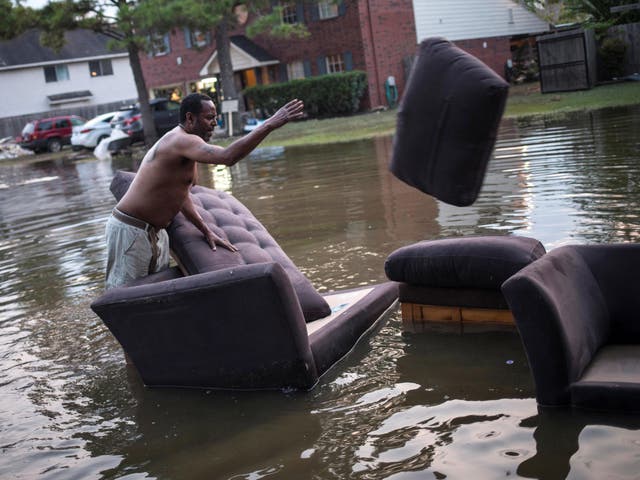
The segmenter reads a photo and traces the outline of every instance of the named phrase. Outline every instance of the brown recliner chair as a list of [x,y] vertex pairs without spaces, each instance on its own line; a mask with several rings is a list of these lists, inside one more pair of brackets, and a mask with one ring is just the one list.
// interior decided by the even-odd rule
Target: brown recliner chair
[[[241,389],[313,388],[320,376],[351,350],[361,337],[381,320],[397,299],[397,286],[392,282],[351,290],[320,295],[286,255],[257,219],[237,200],[229,194],[198,186],[192,189],[193,200],[203,218],[216,234],[228,238],[240,251],[238,255],[222,248],[212,251],[198,230],[180,213],[168,229],[172,251],[180,265],[141,279],[128,286],[109,290],[90,305],[118,340],[147,386],[162,386]],[[110,188],[118,199],[123,195],[133,177],[130,173],[118,172]]]

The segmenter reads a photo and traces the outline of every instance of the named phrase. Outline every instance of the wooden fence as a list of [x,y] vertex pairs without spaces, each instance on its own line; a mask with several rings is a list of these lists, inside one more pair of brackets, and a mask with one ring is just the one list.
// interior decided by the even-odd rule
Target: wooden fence
[[611,27],[608,32],[608,35],[612,36],[614,35],[619,37],[626,43],[627,47],[624,65],[624,76],[636,73],[640,73],[640,23],[629,24]]
[[550,34],[537,37],[541,89],[543,93],[589,89],[595,84],[596,76],[596,54],[595,37],[592,31],[579,28]]

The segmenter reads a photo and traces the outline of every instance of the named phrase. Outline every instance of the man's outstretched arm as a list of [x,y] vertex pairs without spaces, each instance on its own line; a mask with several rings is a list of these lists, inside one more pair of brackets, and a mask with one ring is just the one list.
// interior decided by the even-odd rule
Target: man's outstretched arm
[[221,164],[229,166],[233,165],[246,156],[257,147],[268,134],[273,131],[291,121],[302,117],[304,105],[302,101],[296,99],[289,102],[278,110],[276,113],[248,134],[237,140],[225,148],[209,144],[203,141],[193,145],[187,156],[198,162],[213,164]]

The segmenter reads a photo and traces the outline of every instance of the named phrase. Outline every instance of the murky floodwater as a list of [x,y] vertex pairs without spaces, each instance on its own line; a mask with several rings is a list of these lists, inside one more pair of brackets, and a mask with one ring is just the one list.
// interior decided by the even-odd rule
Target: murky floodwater
[[[125,366],[119,346],[87,305],[101,293],[104,262],[102,227],[114,203],[107,188],[115,169],[132,169],[132,160],[74,160],[71,155],[67,159],[3,161],[0,168],[0,478],[252,479],[269,478],[363,479],[484,478],[636,478],[640,469],[640,418],[566,411],[538,414],[525,355],[515,332],[465,335],[402,335],[398,313],[307,393],[146,390]],[[384,281],[383,260],[396,248],[424,239],[475,234],[515,234],[539,238],[548,250],[564,243],[635,241],[640,233],[640,107],[582,114],[555,121],[504,122],[480,199],[471,207],[450,207],[407,187],[387,173],[391,138],[322,147],[264,150],[230,169],[201,167],[199,182],[232,192],[248,206],[322,292]]]

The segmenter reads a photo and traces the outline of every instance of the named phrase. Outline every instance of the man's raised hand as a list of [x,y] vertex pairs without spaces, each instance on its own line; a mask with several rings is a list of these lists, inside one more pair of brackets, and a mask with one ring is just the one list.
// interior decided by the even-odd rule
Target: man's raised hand
[[303,116],[304,103],[299,99],[292,100],[282,107],[271,117],[267,121],[271,127],[275,129],[280,127],[292,120],[300,118]]

